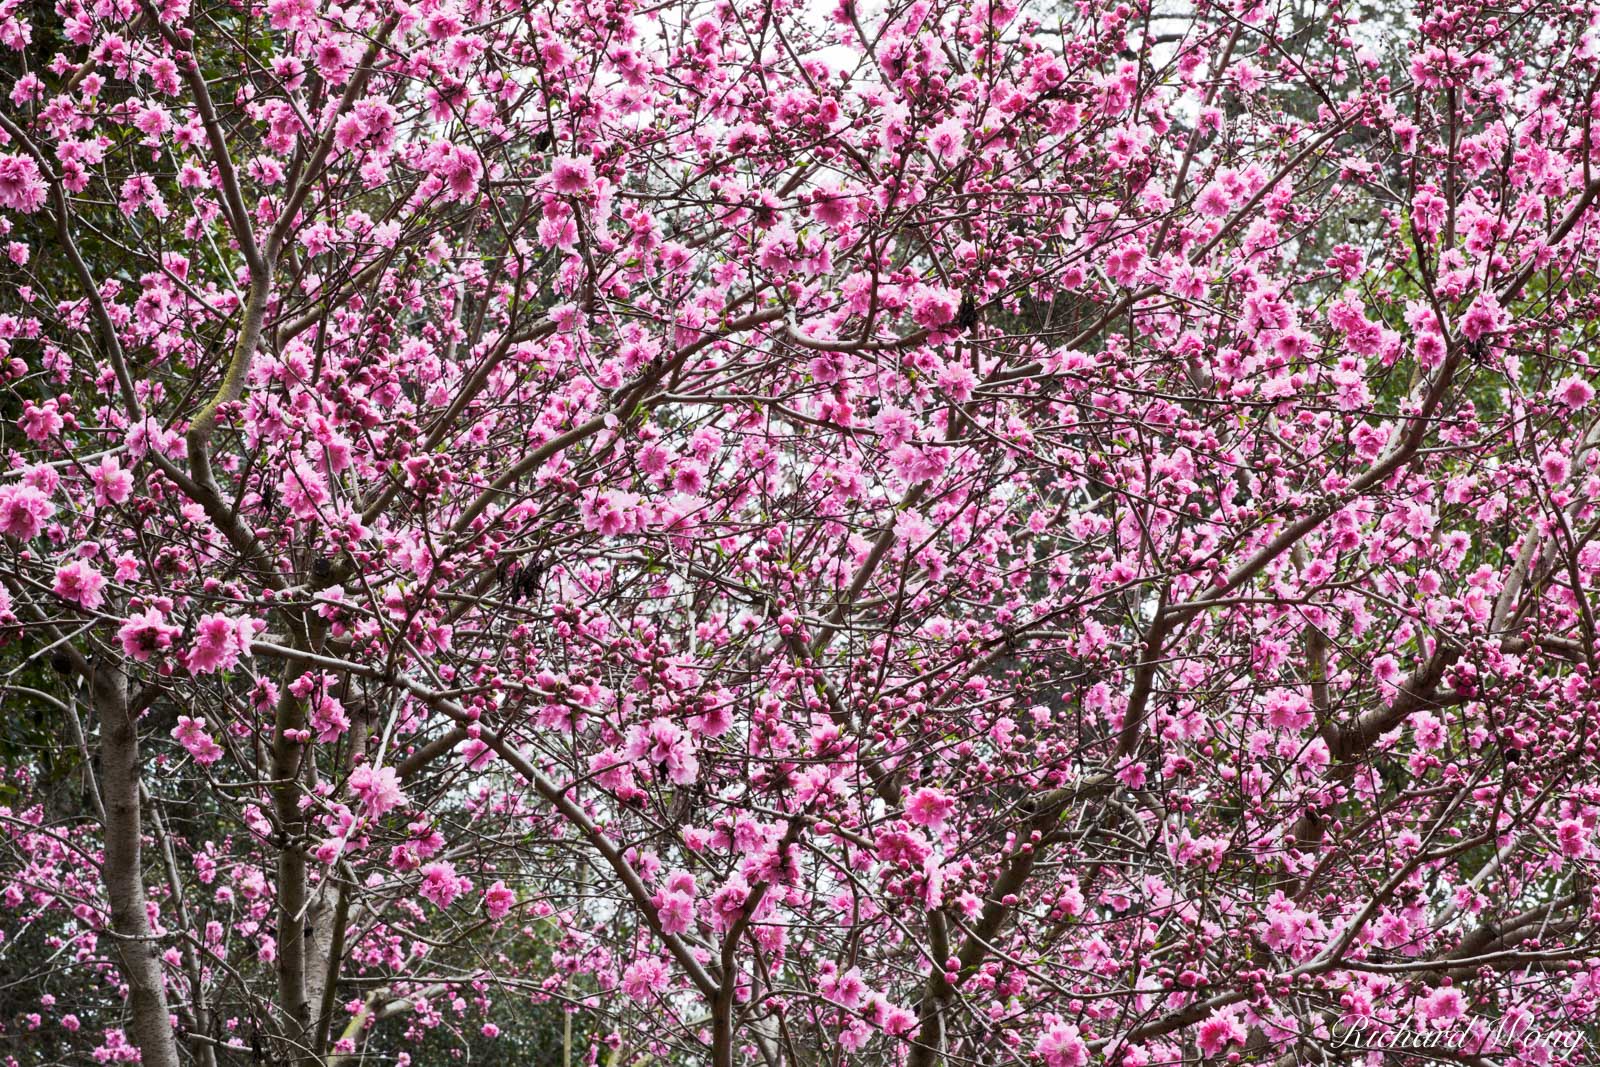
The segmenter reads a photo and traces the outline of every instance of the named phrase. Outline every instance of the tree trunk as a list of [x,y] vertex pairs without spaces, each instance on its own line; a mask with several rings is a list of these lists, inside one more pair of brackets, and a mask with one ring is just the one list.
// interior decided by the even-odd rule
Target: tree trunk
[[139,1048],[143,1067],[177,1067],[179,1060],[165,992],[159,949],[150,932],[141,863],[140,765],[137,728],[129,706],[126,678],[115,669],[94,667],[89,680],[100,724],[103,802],[105,807],[103,876],[111,909],[111,924],[119,966],[129,988],[128,1005],[132,1042]]
[[313,1032],[307,982],[307,865],[303,848],[304,817],[298,803],[301,793],[299,778],[303,769],[303,746],[290,735],[306,725],[306,705],[289,690],[296,671],[286,667],[276,713],[277,720],[272,755],[274,808],[280,833],[277,890],[277,971],[280,1006],[285,1015],[284,1034],[294,1046],[305,1047]]

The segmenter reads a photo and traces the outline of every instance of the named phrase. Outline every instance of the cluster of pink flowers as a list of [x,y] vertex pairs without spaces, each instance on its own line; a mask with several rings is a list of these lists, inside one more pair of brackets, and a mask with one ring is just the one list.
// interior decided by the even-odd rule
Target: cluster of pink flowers
[[[11,66],[0,117],[0,361],[0,699],[19,706],[0,769],[0,904],[20,1034],[60,1061],[175,1063],[192,1054],[327,1061],[502,1035],[506,990],[570,1011],[574,1061],[825,1062],[904,1067],[999,1060],[1041,1067],[1315,1059],[1331,1026],[1422,1018],[1435,1033],[1482,1014],[1529,1023],[1600,1014],[1600,918],[1585,888],[1600,878],[1599,366],[1591,352],[1600,221],[1591,132],[1600,35],[1583,5],[1423,1],[1404,19],[1353,24],[1349,5],[1147,5],[1121,1],[801,5],[250,0],[221,14],[185,3],[0,2],[0,47]],[[1520,1061],[1560,1062],[1556,1044],[1533,1038]]]
[[56,596],[75,604],[86,610],[91,611],[98,609],[104,601],[105,576],[85,560],[76,560],[57,568],[52,589]]
[[667,878],[663,887],[653,898],[652,903],[656,910],[657,918],[663,933],[675,935],[684,933],[692,928],[695,916],[696,883],[693,874],[682,870],[674,872]]
[[458,896],[470,890],[472,882],[468,878],[458,875],[453,864],[447,861],[434,861],[422,866],[420,872],[422,879],[417,891],[419,895],[441,909],[447,909]]
[[232,618],[222,614],[209,614],[197,620],[193,641],[185,657],[185,663],[189,670],[198,675],[230,670],[237,665],[241,657],[248,654],[251,642],[256,632],[257,621],[242,617]]
[[201,764],[211,764],[222,758],[223,750],[206,729],[206,725],[202,720],[188,716],[179,716],[178,725],[172,730],[172,737],[186,749],[195,761]]
[[46,523],[55,512],[55,507],[49,499],[48,495],[34,486],[23,483],[12,483],[0,487],[0,532],[21,541],[28,541],[38,536]]
[[35,161],[27,156],[12,154],[0,154],[0,207],[27,213],[35,212],[43,206],[48,192],[47,187]]
[[374,767],[364,764],[351,772],[347,784],[351,794],[360,800],[368,817],[372,819],[379,819],[392,810],[406,804],[406,799],[396,771],[392,766]]

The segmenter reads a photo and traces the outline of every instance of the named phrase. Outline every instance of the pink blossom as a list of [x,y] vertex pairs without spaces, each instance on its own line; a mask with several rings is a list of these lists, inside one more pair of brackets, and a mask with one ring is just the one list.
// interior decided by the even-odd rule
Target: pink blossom
[[140,662],[145,662],[169,649],[175,637],[181,632],[178,627],[167,624],[162,613],[152,608],[127,619],[119,629],[118,636],[125,654]]
[[591,161],[563,157],[553,160],[551,170],[551,183],[557,192],[567,195],[580,195],[592,189],[595,178]]
[[879,1020],[879,1024],[885,1032],[891,1035],[900,1035],[907,1034],[916,1028],[917,1018],[915,1014],[902,1007],[891,1005],[886,1005]]
[[199,675],[232,669],[247,650],[253,635],[253,628],[249,619],[236,619],[220,614],[203,616],[198,622],[194,641],[185,658],[186,665],[192,673]]
[[720,932],[725,932],[744,915],[744,908],[749,895],[749,886],[740,874],[734,873],[726,883],[713,894],[710,903],[710,916],[712,928]]
[[1411,719],[1411,728],[1418,748],[1426,751],[1437,750],[1444,746],[1447,736],[1444,724],[1434,715],[1425,709],[1414,714]]
[[835,188],[830,188],[819,191],[812,203],[811,214],[826,225],[834,227],[842,227],[847,225],[855,218],[856,212],[855,198]]
[[1588,833],[1582,821],[1577,819],[1567,819],[1557,823],[1556,836],[1558,845],[1563,855],[1575,858],[1581,858],[1588,853]]
[[936,830],[942,827],[955,806],[955,799],[942,791],[931,788],[920,788],[911,794],[906,803],[906,818],[913,823]]
[[1208,1057],[1218,1055],[1228,1044],[1243,1044],[1248,1033],[1235,1016],[1218,1012],[1213,1014],[1201,1024],[1197,1034],[1197,1042],[1202,1054]]
[[1578,375],[1572,375],[1562,381],[1555,389],[1555,397],[1569,409],[1576,410],[1585,407],[1594,398],[1595,390],[1588,382]]
[[1347,242],[1335,246],[1327,262],[1328,267],[1338,271],[1343,281],[1350,282],[1360,277],[1365,269],[1365,257],[1360,248]]
[[1365,423],[1359,423],[1352,432],[1352,441],[1358,454],[1362,459],[1370,461],[1377,459],[1387,441],[1388,435],[1385,430]]
[[668,934],[679,934],[688,930],[693,923],[696,886],[694,875],[679,869],[668,876],[663,889],[654,898],[658,919],[664,932]]
[[329,691],[337,676],[308,672],[300,676],[289,688],[291,695],[308,703],[310,724],[316,729],[316,739],[321,743],[329,743],[336,740],[349,729],[350,723],[341,701]]
[[43,204],[48,191],[36,163],[31,157],[9,154],[0,154],[0,206],[28,213],[36,212]]
[[103,601],[103,589],[106,583],[105,576],[82,559],[57,568],[53,590],[57,596],[77,604],[88,610],[96,610]]
[[646,726],[631,727],[625,752],[629,759],[646,761],[663,766],[671,782],[682,785],[692,782],[698,775],[698,762],[694,749],[694,738],[668,719],[658,717]]
[[21,541],[28,541],[38,536],[45,522],[54,514],[55,508],[45,493],[31,485],[14,483],[0,487],[0,532]]
[[960,301],[958,294],[948,289],[923,285],[914,296],[911,302],[914,320],[921,326],[931,329],[939,328],[951,322],[955,317]]
[[1089,1058],[1089,1051],[1076,1026],[1058,1021],[1052,1025],[1040,1036],[1033,1053],[1044,1061],[1045,1067],[1084,1067]]
[[676,471],[673,477],[673,486],[676,491],[691,494],[700,493],[705,487],[704,472],[698,464],[686,463]]
[[1501,329],[1505,314],[1492,294],[1484,293],[1479,296],[1468,309],[1461,323],[1461,333],[1468,341],[1476,341],[1491,333]]
[[540,221],[537,231],[540,240],[547,248],[570,249],[576,245],[578,237],[578,228],[576,219],[570,214],[553,217],[546,217]]
[[1310,702],[1301,695],[1286,693],[1278,693],[1268,700],[1267,711],[1269,724],[1279,729],[1294,730],[1303,729],[1313,721],[1314,715]]
[[581,508],[586,528],[608,537],[613,537],[639,528],[641,521],[639,497],[635,494],[619,490],[612,490],[594,496],[584,502]]
[[460,894],[470,887],[470,881],[464,877],[458,876],[452,863],[445,861],[434,861],[423,866],[420,870],[422,881],[418,889],[419,895],[442,909],[447,909]]
[[160,92],[167,95],[176,95],[179,91],[178,65],[171,59],[166,57],[159,57],[150,63],[148,71],[153,86]]
[[316,518],[320,509],[329,501],[330,497],[326,482],[322,475],[308,464],[297,462],[286,469],[279,480],[279,493],[283,502],[297,518],[308,520]]
[[350,728],[350,721],[340,700],[324,691],[311,696],[309,721],[315,729],[316,740],[321,743],[331,743],[343,735]]
[[965,125],[958,117],[951,117],[940,123],[929,131],[927,138],[927,148],[934,157],[947,164],[954,164],[967,154]]
[[165,108],[159,105],[147,105],[139,108],[134,117],[133,126],[153,139],[157,139],[171,128],[172,120]]
[[449,159],[440,171],[455,199],[462,200],[469,198],[476,192],[479,178],[482,170],[482,163],[475,153],[466,149],[458,149]]
[[205,723],[197,718],[179,715],[178,724],[170,735],[183,746],[197,763],[208,765],[220,759],[223,754],[223,750],[205,729]]
[[367,135],[367,130],[359,115],[350,113],[341,118],[335,128],[335,142],[341,150],[350,151],[359,146],[365,139]]
[[820,990],[824,996],[848,1008],[856,1008],[869,992],[858,968],[851,968],[843,973],[836,973],[830,970],[823,974],[820,981]]
[[461,743],[457,750],[465,766],[472,770],[480,770],[493,761],[495,754],[493,749],[489,744],[478,738],[469,738]]
[[405,804],[407,799],[401,787],[396,769],[390,766],[375,767],[364,763],[351,772],[348,782],[350,792],[361,800],[366,815],[372,819],[382,818],[386,813]]
[[840,366],[838,357],[832,354],[821,354],[813,358],[808,365],[808,369],[814,381],[820,384],[830,384],[840,379]]
[[58,403],[54,400],[48,400],[39,406],[30,401],[24,403],[24,412],[18,423],[29,441],[40,442],[50,440],[60,433],[66,423],[58,411]]
[[95,499],[98,506],[124,503],[129,499],[134,483],[132,472],[122,468],[114,456],[107,456],[95,467],[90,470],[91,480],[95,487]]
[[634,1001],[645,1002],[652,1001],[656,993],[664,990],[668,975],[667,965],[661,960],[654,958],[647,958],[636,961],[625,970],[621,986],[623,993]]
[[1461,991],[1451,986],[1445,986],[1435,990],[1422,1000],[1419,1006],[1422,1017],[1437,1026],[1447,1024],[1461,1017],[1465,1009]]
[[485,911],[493,921],[498,921],[504,918],[516,903],[515,893],[501,880],[496,880],[484,893],[482,903]]
[[1395,694],[1400,690],[1400,664],[1395,657],[1385,655],[1373,660],[1373,680],[1377,681],[1386,702],[1394,701]]
[[676,892],[669,892],[661,895],[657,904],[658,918],[664,933],[671,934],[680,934],[685,932],[692,926],[694,918],[694,904],[692,896]]
[[1437,366],[1442,362],[1446,352],[1445,342],[1439,334],[1429,331],[1418,335],[1413,350],[1416,361],[1420,366],[1430,369]]
[[1196,200],[1196,209],[1203,215],[1218,217],[1226,215],[1229,211],[1231,206],[1231,198],[1225,188],[1215,182],[1204,188]]

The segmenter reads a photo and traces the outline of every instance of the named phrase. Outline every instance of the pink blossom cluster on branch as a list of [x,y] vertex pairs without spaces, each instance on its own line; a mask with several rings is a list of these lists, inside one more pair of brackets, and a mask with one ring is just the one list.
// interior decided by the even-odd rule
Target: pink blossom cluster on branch
[[[1600,1012],[1600,775],[1597,770],[1600,421],[1592,353],[1600,311],[1599,5],[1531,0],[1299,5],[1278,0],[841,0],[837,3],[619,0],[60,0],[0,3],[0,737],[0,1058],[9,1064],[665,1063],[801,1067],[1438,1061],[1539,1066],[1591,1054],[1572,1034]],[[1381,1034],[1449,1034],[1400,1052]]]

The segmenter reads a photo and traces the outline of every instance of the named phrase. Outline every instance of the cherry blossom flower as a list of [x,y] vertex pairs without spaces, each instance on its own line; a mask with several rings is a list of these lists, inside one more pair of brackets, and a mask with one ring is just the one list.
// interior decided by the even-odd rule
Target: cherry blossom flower
[[1201,214],[1214,217],[1225,216],[1231,208],[1231,198],[1226,189],[1213,182],[1202,190],[1196,200],[1196,208]]
[[205,729],[205,723],[201,720],[188,716],[179,716],[177,725],[173,730],[171,736],[183,746],[197,763],[207,765],[217,762],[223,756],[223,750]]
[[77,604],[87,610],[95,610],[104,602],[105,576],[82,559],[57,568],[52,589],[56,596]]
[[515,893],[509,889],[503,880],[496,880],[484,893],[482,902],[485,911],[492,920],[499,921],[505,917],[516,903]]
[[965,125],[959,117],[949,117],[928,131],[927,144],[930,153],[946,165],[951,165],[957,162],[967,154]]
[[1484,293],[1477,298],[1468,309],[1461,322],[1461,334],[1470,341],[1476,341],[1500,329],[1504,319],[1504,313],[1492,294]]
[[942,827],[955,806],[955,799],[937,789],[929,788],[920,788],[912,793],[906,801],[906,817],[915,824],[936,830]]
[[396,770],[390,766],[375,767],[364,764],[351,772],[348,782],[348,788],[361,802],[366,815],[372,819],[379,819],[392,810],[405,804],[407,798],[402,790]]
[[634,1001],[649,1002],[653,1000],[658,990],[664,988],[668,972],[666,963],[656,958],[648,958],[635,961],[624,971],[621,987],[624,994]]
[[115,457],[107,456],[95,467],[91,469],[90,476],[95,488],[96,505],[103,506],[125,503],[131,495],[134,484],[132,472],[122,468]]
[[470,880],[458,875],[453,864],[447,861],[435,861],[421,866],[422,881],[418,889],[419,895],[441,909],[447,909],[457,897],[470,888]]
[[11,154],[0,154],[0,207],[27,213],[35,212],[43,205],[47,192],[46,185],[35,161],[30,157]]
[[1573,374],[1557,385],[1554,394],[1561,404],[1572,410],[1577,410],[1586,406],[1594,398],[1595,389],[1582,377]]
[[153,608],[128,618],[118,630],[118,637],[125,654],[140,662],[146,662],[168,650],[181,631],[178,627],[168,624],[164,614]]
[[198,675],[230,670],[248,650],[254,631],[249,619],[234,619],[219,613],[202,617],[197,623],[194,641],[185,657],[185,664],[191,672]]
[[1435,1026],[1443,1026],[1453,1022],[1464,1014],[1465,1004],[1460,990],[1450,986],[1444,986],[1435,990],[1421,1000],[1419,1007],[1422,1018]]
[[552,187],[558,192],[565,195],[582,195],[590,191],[595,181],[593,167],[590,161],[564,157],[553,160],[551,164],[550,179]]
[[0,532],[21,541],[28,541],[38,536],[44,524],[55,512],[55,507],[49,499],[48,495],[31,485],[11,483],[0,487]]
[[1042,1060],[1046,1067],[1085,1067],[1089,1059],[1089,1051],[1086,1044],[1082,1039],[1078,1027],[1067,1023],[1057,1022],[1049,1027],[1039,1038],[1034,1048],[1034,1054]]
[[1562,854],[1568,857],[1578,858],[1586,855],[1589,851],[1589,832],[1580,819],[1565,819],[1556,825],[1556,838]]
[[24,412],[19,424],[29,440],[39,442],[46,441],[57,436],[66,424],[58,409],[58,403],[54,400],[48,400],[41,404],[24,402]]
[[1212,1014],[1200,1025],[1196,1037],[1199,1049],[1203,1055],[1209,1057],[1219,1055],[1229,1044],[1241,1044],[1246,1040],[1247,1032],[1242,1024],[1231,1014],[1219,1011]]

